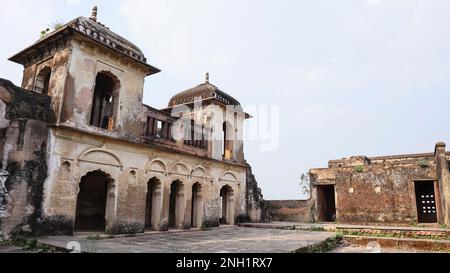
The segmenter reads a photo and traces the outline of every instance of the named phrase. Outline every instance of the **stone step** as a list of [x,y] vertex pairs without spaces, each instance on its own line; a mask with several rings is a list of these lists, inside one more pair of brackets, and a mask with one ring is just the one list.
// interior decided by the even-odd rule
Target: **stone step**
[[450,253],[450,240],[437,240],[423,239],[401,238],[374,237],[369,236],[344,236],[344,238],[349,244],[353,245],[373,248],[376,246],[382,248],[416,250],[420,251],[443,252]]
[[413,229],[415,230],[407,229],[381,228],[375,228],[371,227],[363,228],[354,228],[344,227],[346,228],[337,227],[335,232],[340,232],[346,235],[362,236],[377,237],[386,237],[401,238],[424,239],[446,240],[450,240],[450,235],[449,231],[445,230],[427,230]]

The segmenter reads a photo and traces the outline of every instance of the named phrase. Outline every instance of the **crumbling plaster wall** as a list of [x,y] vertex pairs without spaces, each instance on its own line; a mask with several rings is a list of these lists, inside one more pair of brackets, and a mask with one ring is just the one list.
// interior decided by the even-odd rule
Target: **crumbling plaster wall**
[[[337,215],[336,216],[338,222],[345,223],[387,223],[410,224],[417,221],[417,214],[414,181],[428,180],[433,181],[437,180],[436,166],[434,160],[426,157],[422,158],[410,158],[377,160],[368,165],[341,164],[346,167],[336,167],[325,169],[314,169],[310,170],[311,182],[314,188],[319,185],[335,185]],[[420,166],[419,161],[424,160],[429,164],[426,166]],[[442,213],[438,213],[439,221],[443,222]],[[435,196],[439,196],[439,191],[437,191]],[[438,202],[438,212],[440,206],[440,202]]]
[[66,47],[55,52],[48,57],[25,67],[23,75],[22,88],[30,91],[34,90],[36,79],[40,72],[47,67],[51,68],[51,76],[49,85],[48,96],[52,97],[51,105],[52,109],[55,114],[56,119],[59,119],[64,93],[66,89],[66,82],[70,61],[72,51],[71,47]]
[[[215,143],[214,159],[205,158],[205,151],[201,152],[188,147],[178,147],[172,151],[156,143],[142,144],[143,123],[141,118],[146,109],[142,104],[144,79],[149,72],[146,68],[94,44],[84,38],[75,36],[45,54],[34,59],[34,63],[25,65],[22,88],[33,90],[37,76],[42,69],[50,66],[51,72],[48,97],[21,89],[19,93],[37,99],[37,105],[33,105],[33,99],[16,100],[16,113],[21,113],[13,118],[10,105],[12,96],[6,89],[15,87],[1,88],[0,113],[0,128],[2,135],[0,151],[3,159],[0,176],[4,190],[0,191],[2,206],[13,193],[19,194],[18,201],[8,205],[14,207],[16,220],[8,222],[8,230],[19,227],[29,233],[38,234],[72,234],[74,225],[78,185],[82,177],[92,171],[101,170],[110,175],[115,184],[110,193],[113,198],[112,207],[108,207],[107,220],[108,229],[114,233],[124,233],[142,231],[144,222],[147,182],[153,177],[157,177],[163,184],[163,199],[161,221],[158,229],[167,230],[170,184],[175,180],[180,180],[184,185],[184,215],[181,227],[188,228],[190,224],[192,185],[197,182],[202,184],[203,220],[214,223],[220,220],[222,207],[219,189],[227,185],[233,187],[234,217],[232,224],[249,216],[246,199],[249,195],[246,182],[247,169],[244,162],[242,137],[237,137],[234,147],[234,162],[223,163],[221,149],[223,144],[221,140]],[[90,126],[91,108],[96,76],[100,72],[107,72],[118,81],[118,110],[115,114],[114,128],[110,131]],[[250,203],[254,204],[251,216],[253,220],[263,213],[260,190],[252,184]],[[235,120],[234,112],[225,114],[225,118],[233,127],[233,135],[242,136],[245,116],[239,114]],[[222,130],[222,124],[216,124],[217,133]],[[9,190],[12,184],[22,188]],[[224,114],[221,110],[216,117]]]
[[[142,130],[141,125],[141,120],[144,79],[147,72],[134,65],[125,59],[116,54],[112,54],[105,51],[100,50],[90,43],[80,40],[74,40],[72,43],[72,54],[70,60],[70,66],[64,99],[65,103],[62,115],[61,124],[78,128],[87,131],[108,136],[124,138],[133,140],[141,137]],[[90,126],[91,109],[96,77],[99,72],[106,72],[112,75],[117,81],[116,91],[119,95],[118,110],[114,115],[115,120],[114,128],[111,132]]]
[[0,79],[0,200],[0,236],[6,237],[15,233],[27,233],[31,234],[34,229],[38,229],[42,224],[40,220],[41,212],[42,190],[47,171],[45,156],[48,131],[48,123],[55,119],[50,109],[50,97],[31,92],[18,88],[8,81]]
[[71,227],[64,232],[70,234],[73,230],[73,226],[75,218],[76,204],[81,178],[91,171],[101,170],[111,176],[115,185],[113,213],[107,218],[107,229],[113,233],[131,233],[144,231],[147,184],[150,179],[154,177],[158,178],[163,186],[162,214],[159,229],[164,230],[168,229],[170,187],[172,182],[178,180],[184,184],[184,214],[182,228],[189,228],[191,223],[190,215],[191,207],[192,185],[197,182],[202,185],[203,213],[203,221],[217,222],[221,216],[220,189],[227,184],[233,188],[235,204],[235,217],[246,214],[246,204],[245,200],[246,188],[246,170],[245,166],[225,164],[221,162],[163,150],[110,138],[96,136],[70,130],[56,128],[51,130],[49,150],[49,176],[45,185],[45,197],[44,208],[46,220],[57,219],[52,225]]
[[271,217],[268,204],[264,198],[261,190],[258,185],[258,183],[252,169],[251,165],[247,163],[246,182],[246,193],[247,209],[248,219],[244,219],[247,221],[254,222],[271,222]]

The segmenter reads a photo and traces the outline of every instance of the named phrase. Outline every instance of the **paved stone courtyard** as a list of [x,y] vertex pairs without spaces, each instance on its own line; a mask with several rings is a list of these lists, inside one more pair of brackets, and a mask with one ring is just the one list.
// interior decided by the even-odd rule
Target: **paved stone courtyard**
[[88,240],[86,234],[73,236],[61,236],[40,238],[39,241],[53,246],[65,248],[69,242],[75,241],[80,243],[82,252],[105,253],[286,253],[314,244],[319,243],[335,235],[333,233],[290,230],[232,227],[227,227],[204,231],[172,232],[138,235],[135,237],[125,237],[97,240]]

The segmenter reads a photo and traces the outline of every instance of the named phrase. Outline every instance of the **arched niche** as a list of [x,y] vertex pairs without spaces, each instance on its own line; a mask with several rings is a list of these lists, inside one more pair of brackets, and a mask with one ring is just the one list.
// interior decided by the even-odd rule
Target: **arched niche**
[[191,173],[191,178],[198,178],[204,180],[205,182],[208,177],[208,174],[205,168],[201,166],[198,166],[194,168]]
[[96,164],[111,166],[120,168],[124,167],[119,157],[112,153],[111,152],[99,149],[91,149],[93,150],[88,150],[82,153],[78,159],[79,162],[95,163]]
[[223,172],[219,179],[219,181],[226,182],[230,182],[239,183],[239,182],[236,175],[233,173],[229,171]]
[[184,177],[188,177],[190,174],[189,169],[186,164],[185,164],[181,162],[176,162],[178,163],[173,164],[172,168],[171,166],[170,174],[175,175],[183,176]]
[[146,167],[146,172],[158,173],[164,175],[164,176],[168,174],[167,166],[165,162],[159,159],[155,159],[148,163]]

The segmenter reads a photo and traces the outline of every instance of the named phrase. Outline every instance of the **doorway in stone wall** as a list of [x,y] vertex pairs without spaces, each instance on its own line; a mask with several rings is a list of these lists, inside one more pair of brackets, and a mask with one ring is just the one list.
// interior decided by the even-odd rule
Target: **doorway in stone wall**
[[335,186],[333,185],[318,185],[317,188],[318,207],[319,217],[319,221],[324,222],[332,222],[336,220],[336,214],[335,191]]
[[162,185],[160,181],[156,178],[151,178],[147,184],[146,208],[145,217],[145,228],[148,230],[157,230],[160,222],[161,209],[162,197]]
[[415,188],[416,200],[417,207],[418,223],[437,223],[437,209],[436,198],[435,194],[434,181],[414,181]]
[[220,220],[220,224],[227,225],[233,225],[234,223],[234,192],[232,188],[228,185],[225,185],[220,191],[220,195],[222,206],[222,217]]
[[105,231],[106,221],[106,215],[108,192],[109,185],[110,183],[108,175],[100,171],[95,171],[89,173],[81,179],[80,186],[79,184],[80,189],[77,200],[76,212],[75,229],[77,231]]
[[178,180],[176,181],[175,181],[171,184],[171,188],[169,204],[169,228],[172,229],[176,229],[181,227],[183,219],[182,220],[183,216],[182,212],[184,208],[183,203],[184,205],[184,187],[182,182]]

